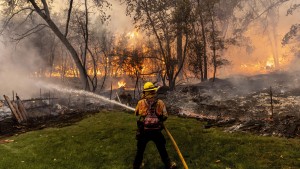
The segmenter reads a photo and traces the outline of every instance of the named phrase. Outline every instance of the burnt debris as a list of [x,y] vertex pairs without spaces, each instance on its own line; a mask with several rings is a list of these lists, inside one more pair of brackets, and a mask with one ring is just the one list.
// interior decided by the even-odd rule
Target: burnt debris
[[206,122],[205,129],[216,126],[225,128],[225,131],[232,132],[238,131],[245,132],[250,132],[268,136],[300,137],[300,86],[298,86],[298,78],[296,75],[281,73],[272,73],[265,75],[259,75],[251,77],[236,77],[225,79],[219,79],[214,82],[209,81],[194,85],[185,85],[177,87],[176,91],[169,92],[166,101],[170,112],[179,116],[195,118]]

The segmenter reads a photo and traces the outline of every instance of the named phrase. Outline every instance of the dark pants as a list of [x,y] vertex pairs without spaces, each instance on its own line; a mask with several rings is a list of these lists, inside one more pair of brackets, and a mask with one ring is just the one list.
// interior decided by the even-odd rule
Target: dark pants
[[155,144],[158,150],[162,160],[166,167],[167,168],[168,168],[170,164],[170,160],[167,152],[165,147],[166,141],[163,135],[160,130],[158,131],[146,131],[141,134],[137,139],[137,151],[134,162],[134,169],[139,169],[140,165],[142,164],[143,156],[147,143],[152,140]]

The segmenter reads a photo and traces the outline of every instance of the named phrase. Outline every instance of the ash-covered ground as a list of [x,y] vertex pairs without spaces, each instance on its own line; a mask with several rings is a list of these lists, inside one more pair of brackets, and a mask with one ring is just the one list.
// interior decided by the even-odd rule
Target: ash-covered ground
[[[204,128],[217,127],[223,127],[226,132],[234,132],[238,131],[255,133],[260,135],[269,136],[292,137],[300,138],[300,79],[296,73],[293,74],[280,72],[262,75],[258,75],[249,77],[241,76],[237,76],[230,78],[204,82],[194,85],[189,84],[177,86],[176,91],[168,91],[166,87],[162,87],[158,92],[158,97],[165,101],[169,113],[183,117],[190,118],[194,118],[206,122]],[[49,99],[30,101],[24,101],[24,105],[30,114],[30,120],[23,124],[19,124],[13,119],[9,110],[6,106],[0,106],[0,135],[6,135],[53,126],[63,126],[71,124],[89,115],[100,111],[113,110],[119,110],[126,111],[126,109],[104,101],[98,98],[93,98],[82,93],[67,93],[58,90],[50,89],[40,97]],[[129,90],[124,90],[116,89],[112,91],[108,90],[97,93],[107,98],[111,98],[118,101],[118,96],[122,102],[134,108],[138,100],[133,97],[125,97],[129,95],[133,96],[133,91]]]
[[217,79],[213,82],[209,81],[195,85],[186,85],[178,86],[176,92],[170,92],[165,99],[171,113],[178,114],[187,117],[193,117],[207,122],[206,128],[217,126],[224,126],[226,131],[230,132],[237,131],[242,131],[253,132],[262,135],[271,135],[289,137],[300,137],[300,78],[298,74],[280,73],[277,72],[264,75],[258,75],[250,77],[238,76],[226,79]]

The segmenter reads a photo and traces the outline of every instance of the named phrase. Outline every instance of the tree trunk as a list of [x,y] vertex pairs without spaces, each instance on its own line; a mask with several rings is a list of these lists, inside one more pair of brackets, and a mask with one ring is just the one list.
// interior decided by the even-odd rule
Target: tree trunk
[[136,77],[136,81],[134,91],[134,92],[133,96],[134,94],[133,98],[135,99],[136,94],[134,93],[136,93],[136,89],[139,90],[138,87],[139,76],[139,72],[137,70],[135,73]]
[[[207,56],[207,44],[206,40],[205,27],[203,18],[202,13],[200,10],[200,20],[202,31],[201,30],[203,42],[203,54],[204,52],[203,59],[203,63],[204,67],[202,68],[204,69],[203,72],[204,75],[203,80],[206,81],[208,77],[208,71]],[[200,5],[199,3],[198,5]],[[200,6],[199,7],[200,9]]]
[[[211,18],[210,16],[212,27],[212,42],[213,58],[213,64],[214,68],[213,75],[213,82],[215,81],[217,68],[216,52],[216,41],[215,26],[213,12],[211,12]],[[209,10],[213,10],[213,6],[212,9]]]
[[[183,38],[182,34],[182,30],[181,23],[177,23],[177,58],[179,63],[178,63],[179,65],[182,64],[183,59],[182,52],[183,52],[182,47],[182,38]],[[182,70],[179,74],[179,78],[182,79],[183,79],[183,75]]]
[[197,37],[198,37],[197,33],[196,32],[195,23],[192,24],[192,25],[194,36],[194,46],[195,50],[194,48],[196,55],[196,61],[200,62],[196,64],[199,64],[200,76],[201,82],[204,81],[204,75],[203,68],[204,70],[203,65],[203,60],[201,50],[202,50],[201,45],[198,41],[199,41]]
[[104,74],[104,76],[103,81],[101,86],[100,91],[103,89],[106,79],[108,71],[108,65],[107,58],[108,58],[105,51],[103,51],[103,52],[105,59]]
[[50,16],[45,14],[38,6],[35,1],[36,0],[29,0],[29,1],[33,6],[36,12],[43,18],[50,28],[54,33],[61,41],[63,43],[70,53],[78,69],[80,74],[80,78],[84,88],[86,89],[84,90],[90,90],[90,88],[88,84],[88,76],[86,70],[82,64],[76,51],[73,46],[72,46],[68,40],[59,29],[57,26],[50,17]]

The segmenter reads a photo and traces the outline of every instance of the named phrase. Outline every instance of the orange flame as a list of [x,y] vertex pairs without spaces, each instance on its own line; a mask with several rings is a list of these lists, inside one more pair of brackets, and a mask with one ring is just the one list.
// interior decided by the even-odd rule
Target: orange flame
[[121,88],[121,87],[125,87],[126,83],[127,82],[121,81],[118,82],[118,87]]
[[269,56],[269,57],[266,62],[266,67],[264,67],[268,70],[270,70],[274,69],[274,60],[272,56],[273,55]]

